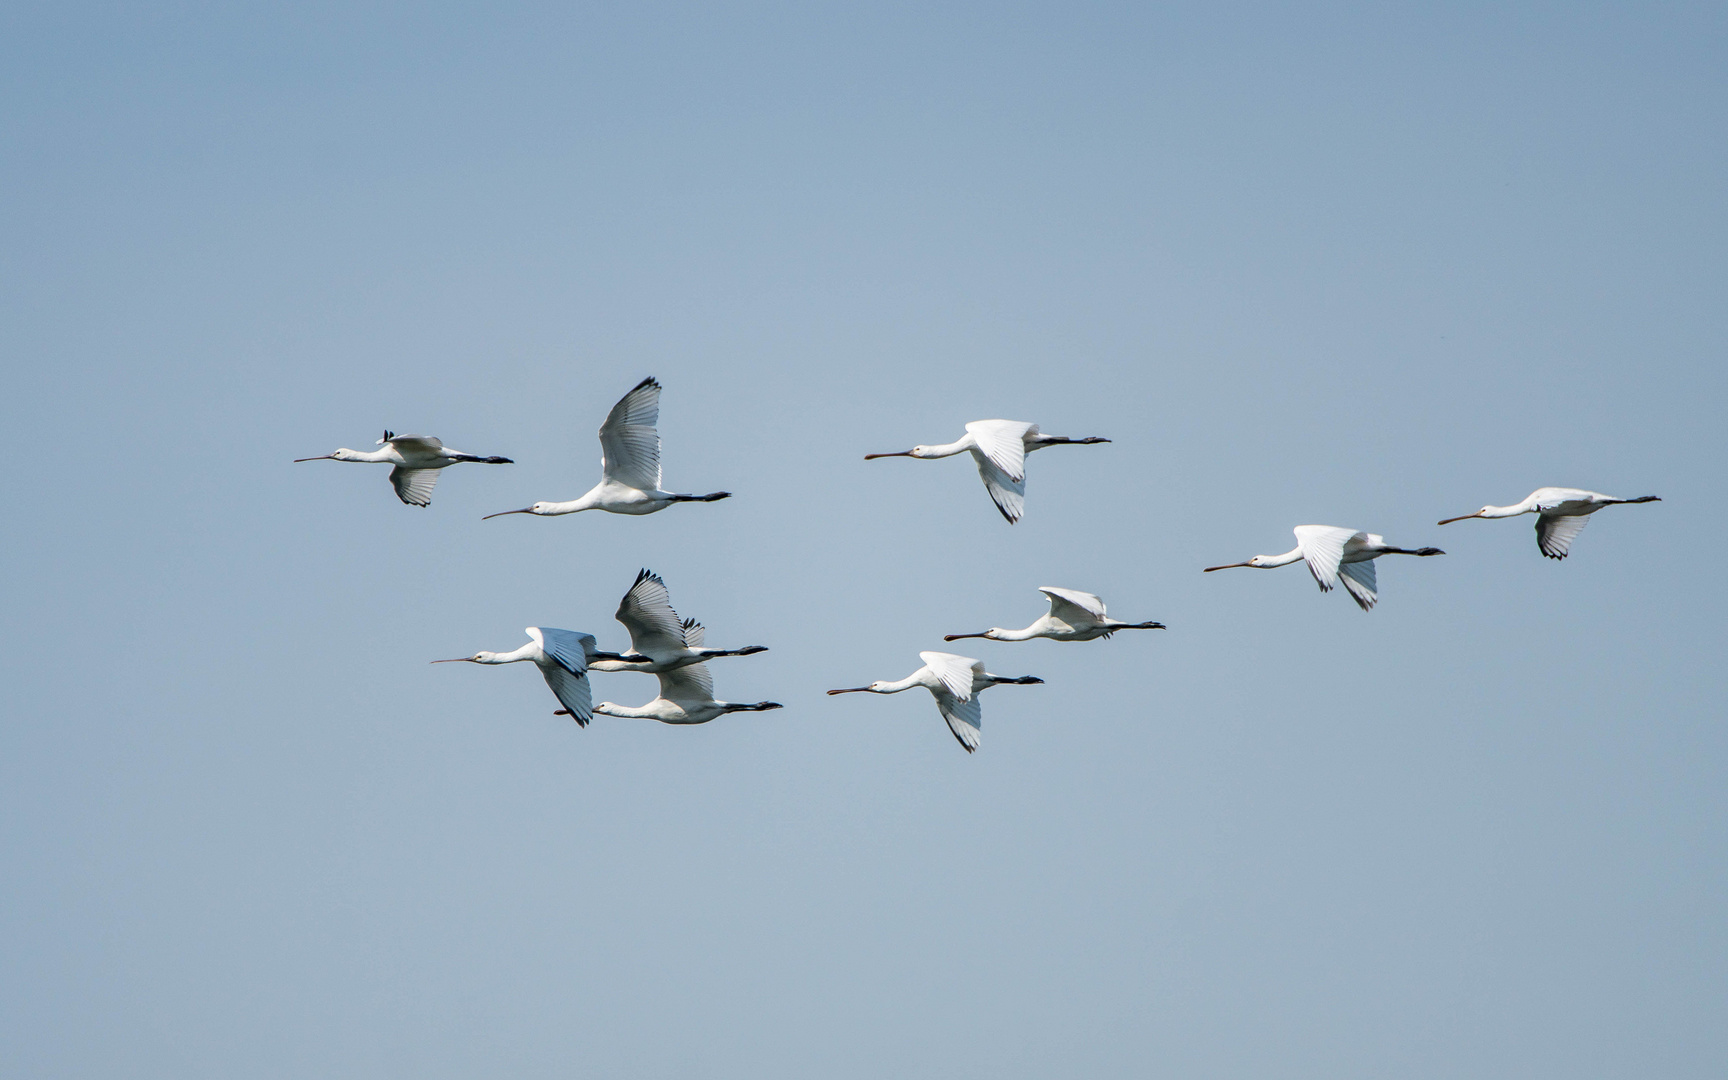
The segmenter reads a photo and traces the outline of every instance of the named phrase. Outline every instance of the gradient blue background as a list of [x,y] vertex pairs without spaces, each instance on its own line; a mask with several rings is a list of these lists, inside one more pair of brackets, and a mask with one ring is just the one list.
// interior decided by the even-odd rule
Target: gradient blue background
[[[8,5],[0,20],[0,339],[5,354],[0,769],[0,1073],[28,1077],[1718,1077],[1728,1068],[1728,743],[1722,719],[1728,17],[1721,5],[293,5]],[[610,719],[576,730],[532,670],[427,666],[428,659],[515,647],[539,623],[622,638],[610,614],[639,566],[657,569],[715,642],[773,649],[714,665],[719,696],[788,706],[688,730]],[[942,634],[1031,621],[1044,583],[1101,592],[1117,615],[1171,627],[1086,645],[969,643],[994,671],[1048,680],[986,696],[983,751],[961,754],[926,696],[823,698],[823,689],[906,675]],[[606,408],[646,373],[661,378],[667,486],[738,495],[649,517],[479,518],[588,489]],[[1036,455],[1022,524],[1001,522],[968,462],[861,461],[999,415],[1115,442]],[[1382,566],[1382,606],[1367,616],[1296,569],[1201,575],[1201,566],[1286,550],[1302,522],[1353,525],[1450,554]],[[288,461],[370,443],[386,425],[519,463],[450,470],[425,512],[396,502],[381,467]],[[1539,557],[1528,521],[1433,524],[1551,483],[1666,501],[1600,513],[1563,565]],[[653,679],[597,675],[596,697],[641,704]]]

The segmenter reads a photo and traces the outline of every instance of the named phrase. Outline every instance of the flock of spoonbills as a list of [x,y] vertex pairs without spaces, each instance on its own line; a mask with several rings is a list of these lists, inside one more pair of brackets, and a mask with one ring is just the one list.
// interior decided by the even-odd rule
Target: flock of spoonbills
[[[664,580],[644,568],[624,597],[615,616],[632,639],[628,652],[603,652],[592,634],[547,627],[528,627],[529,643],[507,653],[487,652],[432,663],[469,662],[488,666],[533,661],[562,707],[554,715],[568,715],[584,728],[595,714],[682,725],[706,723],[730,712],[779,710],[779,702],[736,703],[714,699],[709,660],[767,651],[761,644],[728,650],[706,647],[703,624],[676,616]],[[718,501],[732,493],[680,494],[663,490],[658,425],[660,382],[649,376],[614,405],[600,428],[602,480],[582,497],[486,515],[486,519],[513,514],[556,516],[594,509],[639,517],[679,503]],[[998,419],[970,422],[961,440],[897,452],[865,454],[865,460],[890,457],[937,459],[970,452],[996,509],[1012,525],[1024,515],[1026,455],[1048,446],[1109,443],[1101,436],[1074,438],[1042,434],[1036,424]],[[1378,600],[1375,560],[1386,555],[1433,556],[1445,554],[1437,547],[1405,548],[1387,543],[1381,535],[1336,526],[1296,525],[1297,546],[1289,552],[1204,568],[1206,572],[1238,567],[1271,568],[1304,562],[1323,593],[1341,585],[1363,611],[1371,610]],[[829,695],[863,692],[889,695],[920,686],[931,693],[952,734],[969,754],[980,745],[981,710],[976,696],[992,686],[1041,684],[1036,676],[1005,677],[988,673],[980,660],[944,652],[923,651],[922,666],[904,679],[828,691]],[[390,481],[403,504],[426,508],[441,470],[457,463],[512,464],[512,458],[466,454],[446,447],[436,437],[385,433],[376,451],[346,450],[295,461],[328,460],[391,464]],[[1546,557],[1563,560],[1591,515],[1606,506],[1661,501],[1655,496],[1620,498],[1580,489],[1544,487],[1517,503],[1441,520],[1439,526],[1471,518],[1503,518],[1535,513],[1538,548]],[[1045,585],[1050,610],[1023,629],[947,635],[945,641],[975,638],[1009,642],[1042,638],[1070,643],[1107,638],[1119,630],[1165,628],[1159,621],[1127,622],[1108,617],[1103,600],[1091,593]],[[659,679],[659,695],[640,707],[592,701],[588,672],[648,672]]]

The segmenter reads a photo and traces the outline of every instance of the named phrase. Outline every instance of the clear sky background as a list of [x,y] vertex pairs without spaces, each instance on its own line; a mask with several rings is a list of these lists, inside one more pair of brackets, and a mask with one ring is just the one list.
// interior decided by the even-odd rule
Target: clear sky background
[[[10,4],[0,23],[0,333],[5,363],[0,666],[0,1073],[21,1077],[1241,1078],[1720,1077],[1728,1066],[1728,739],[1722,716],[1728,16],[1720,5],[290,5]],[[616,601],[646,565],[718,642],[773,650],[713,665],[720,697],[787,706],[688,729],[604,718],[577,730],[531,668],[428,667],[429,659],[516,648],[527,624],[584,629],[617,646]],[[965,643],[995,671],[1047,680],[987,695],[982,752],[962,754],[926,696],[824,698],[825,689],[905,676],[944,634],[1031,622],[1046,583],[1102,593],[1115,614],[1171,627],[1086,645]],[[597,479],[598,422],[645,374],[660,377],[667,486],[737,496],[648,517],[479,518],[582,492]],[[1116,441],[1033,457],[1025,521],[1006,526],[966,460],[862,462],[863,453],[950,440],[987,416]],[[1286,550],[1306,522],[1355,526],[1449,554],[1381,565],[1382,606],[1366,615],[1295,568],[1202,575],[1201,566]],[[427,511],[398,504],[380,467],[289,460],[372,443],[386,426],[518,462],[447,471]],[[1563,565],[1539,556],[1529,520],[1433,524],[1553,483],[1666,501],[1599,513]],[[596,675],[596,698],[642,704],[653,678]]]

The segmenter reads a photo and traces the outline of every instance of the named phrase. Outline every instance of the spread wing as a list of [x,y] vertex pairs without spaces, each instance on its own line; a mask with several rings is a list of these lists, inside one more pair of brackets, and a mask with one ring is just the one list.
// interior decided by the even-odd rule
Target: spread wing
[[[713,700],[713,681],[712,674],[706,663],[696,663],[665,672],[657,673],[660,683],[660,697],[677,702],[708,702]],[[705,635],[704,628],[693,620],[686,620],[680,627],[684,643],[692,648],[704,645]]]
[[592,717],[591,687],[586,674],[573,674],[559,664],[538,665],[548,685],[563,707],[580,726],[586,727]]
[[390,473],[390,479],[399,498],[403,503],[424,508],[429,505],[430,497],[439,475],[440,469],[410,469],[396,465]]
[[588,656],[597,649],[596,639],[589,634],[554,628],[537,627],[528,628],[525,632],[540,643],[542,650],[548,658],[575,675],[583,675],[587,668]]
[[660,441],[657,433],[658,405],[661,386],[652,376],[643,380],[616,404],[599,430],[599,437],[602,444],[602,470],[604,478],[646,491],[658,490],[661,484]]
[[443,445],[437,437],[417,435],[400,435],[388,434],[386,439],[380,440],[380,444],[388,442],[405,455],[412,454],[437,455],[442,449]]
[[1297,538],[1307,565],[1322,591],[1329,591],[1337,585],[1339,570],[1346,543],[1359,537],[1365,540],[1365,535],[1346,528],[1314,525],[1296,526],[1293,531]]
[[981,661],[953,654],[932,651],[920,652],[919,656],[935,675],[944,688],[958,700],[963,702],[971,699],[974,673],[982,674],[983,668]]
[[1036,429],[1036,424],[1002,420],[985,420],[966,423],[965,428],[978,446],[980,452],[1001,472],[1014,481],[1024,481],[1025,435]]
[[1588,516],[1553,516],[1539,513],[1535,526],[1540,550],[1544,555],[1557,560],[1563,559],[1568,555],[1570,546],[1588,522]]
[[970,754],[979,748],[981,737],[981,707],[978,699],[959,700],[948,694],[938,694],[937,701],[939,709],[950,730],[962,747]]
[[974,451],[973,455],[986,488],[999,511],[1010,524],[1016,523],[1023,516],[1025,483],[1023,477],[1016,479],[1001,470],[990,458],[980,451]]
[[615,617],[629,631],[634,652],[650,656],[676,650],[685,644],[685,630],[669,601],[669,593],[662,578],[646,569],[642,569],[633,585],[623,598]]
[[1342,563],[1339,568],[1342,584],[1363,611],[1371,610],[1377,601],[1377,591],[1375,561],[1367,561]]
[[1050,597],[1051,616],[1076,628],[1094,625],[1106,615],[1105,603],[1097,595],[1056,587],[1040,587],[1039,591]]

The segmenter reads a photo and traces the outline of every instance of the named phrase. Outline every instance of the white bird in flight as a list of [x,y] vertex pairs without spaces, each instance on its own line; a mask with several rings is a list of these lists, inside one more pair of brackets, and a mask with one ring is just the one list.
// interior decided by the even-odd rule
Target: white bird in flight
[[441,469],[462,462],[509,464],[514,462],[508,457],[471,455],[445,447],[437,437],[414,435],[398,436],[387,430],[377,444],[381,450],[364,452],[341,448],[330,454],[295,460],[295,463],[317,460],[334,460],[348,462],[389,463],[396,465],[389,477],[402,503],[424,508],[429,505],[430,496]]
[[1376,572],[1372,560],[1388,554],[1432,556],[1445,554],[1438,548],[1403,549],[1387,544],[1382,536],[1340,527],[1304,525],[1293,528],[1298,544],[1292,551],[1276,556],[1258,555],[1248,561],[1205,568],[1205,572],[1237,567],[1274,568],[1305,560],[1321,591],[1328,592],[1341,582],[1362,610],[1371,610],[1377,601]]
[[[767,711],[782,708],[778,702],[766,701],[750,704],[719,701],[712,697],[713,677],[705,663],[699,662],[656,672],[661,691],[655,699],[640,707],[621,706],[610,702],[601,702],[591,710],[596,714],[627,718],[653,719],[665,724],[690,725],[706,723],[728,713],[747,711]],[[686,620],[682,626],[684,645],[697,651],[703,647],[704,628],[692,620]]]
[[598,652],[593,635],[555,628],[530,627],[525,630],[531,641],[519,649],[505,653],[482,651],[468,657],[435,661],[431,663],[460,662],[495,665],[526,661],[534,662],[563,708],[554,715],[571,715],[580,726],[587,726],[592,712],[590,686],[586,673],[591,658],[618,655]]
[[992,627],[981,633],[945,635],[945,641],[951,641],[969,638],[983,638],[1000,641],[1023,641],[1040,637],[1058,641],[1087,641],[1109,637],[1118,629],[1164,629],[1165,625],[1159,622],[1130,623],[1107,617],[1105,603],[1096,595],[1058,587],[1040,587],[1038,591],[1049,597],[1050,611],[1024,629],[1014,630]]
[[1471,518],[1506,518],[1528,513],[1537,513],[1536,529],[1539,548],[1544,555],[1557,560],[1566,558],[1572,543],[1588,522],[1588,516],[1608,505],[1645,503],[1661,501],[1657,495],[1623,499],[1581,489],[1545,487],[1538,489],[1520,503],[1508,506],[1485,506],[1475,513],[1441,520],[1440,525]]
[[591,660],[591,670],[607,672],[630,671],[658,673],[692,665],[714,657],[743,656],[767,651],[767,647],[756,645],[730,650],[690,646],[685,625],[670,606],[668,590],[660,576],[644,568],[619,605],[615,618],[628,629],[633,647],[617,659]]
[[894,682],[876,681],[864,687],[828,690],[829,695],[859,692],[891,694],[922,686],[934,696],[940,712],[954,736],[968,753],[976,751],[980,745],[981,708],[976,695],[993,686],[1004,684],[1030,685],[1041,684],[1043,680],[1034,676],[1004,677],[986,672],[982,661],[944,652],[925,651],[918,654],[925,664],[903,680]]
[[564,502],[539,501],[526,508],[486,515],[485,519],[519,513],[551,517],[594,509],[637,516],[653,513],[679,502],[712,502],[729,497],[731,493],[723,491],[704,495],[676,494],[662,490],[661,445],[657,430],[659,397],[662,388],[655,378],[646,378],[616,403],[598,431],[602,449],[602,481],[580,498]]
[[967,434],[953,443],[934,446],[919,445],[905,452],[866,454],[865,460],[898,456],[926,459],[942,458],[969,451],[975,459],[985,486],[1000,512],[1010,524],[1017,522],[1023,514],[1025,485],[1025,455],[1048,446],[1106,443],[1112,441],[1102,437],[1073,438],[1040,434],[1037,424],[997,419],[971,422],[965,425]]

